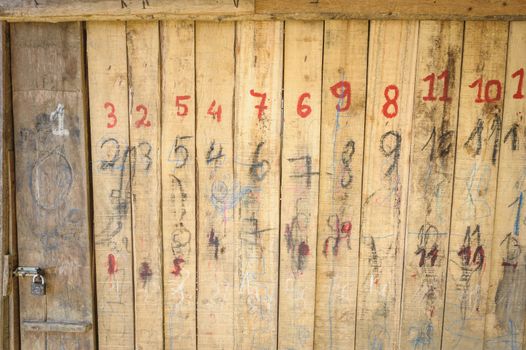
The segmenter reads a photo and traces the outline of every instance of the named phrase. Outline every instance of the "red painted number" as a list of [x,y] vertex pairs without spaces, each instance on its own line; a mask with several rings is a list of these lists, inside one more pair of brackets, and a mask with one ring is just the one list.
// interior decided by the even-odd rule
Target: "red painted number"
[[141,104],[136,106],[136,110],[137,112],[141,112],[141,110],[143,114],[142,118],[135,122],[135,126],[136,128],[140,128],[142,126],[146,127],[150,127],[151,126],[151,122],[148,120],[147,119],[148,111],[146,107],[143,105]]
[[[383,106],[382,110],[383,114],[386,118],[393,118],[397,116],[398,112],[398,107],[397,100],[399,96],[399,88],[395,85],[389,85],[385,88],[384,93],[387,102],[383,105]],[[390,98],[390,91],[394,91],[394,96]],[[392,106],[393,111],[392,112],[388,111],[392,108],[389,107]]]
[[[331,86],[330,90],[333,96],[339,98],[338,103],[336,106],[336,111],[341,112],[349,110],[351,103],[351,89],[350,82],[346,81],[341,81]],[[342,102],[345,101],[345,104]]]
[[176,96],[176,102],[177,112],[177,116],[179,116],[183,117],[188,115],[188,110],[189,112],[188,105],[181,102],[182,101],[189,100],[190,98],[190,96],[186,95],[182,96]]
[[261,93],[255,92],[252,88],[250,91],[250,95],[254,97],[259,98],[261,99],[259,104],[257,105],[255,105],[255,107],[258,111],[258,120],[260,120],[261,121],[263,116],[264,110],[265,110],[269,107],[265,105],[266,99],[266,93]]
[[304,104],[304,100],[307,98],[311,99],[311,97],[310,93],[304,92],[306,93],[301,94],[298,100],[297,107],[297,113],[301,118],[305,118],[309,116],[312,112],[312,108],[308,105]]
[[113,128],[116,126],[117,122],[117,118],[115,114],[115,107],[112,102],[107,102],[104,104],[104,108],[107,109],[109,108],[110,110],[107,116],[110,120],[112,122],[107,123],[107,128]]
[[[484,98],[482,98],[482,93],[483,81],[481,77],[469,85],[470,88],[474,88],[477,87],[477,96],[474,101],[476,103],[495,102],[501,100],[502,90],[502,83],[498,80],[490,80],[486,82],[484,92]],[[490,91],[493,86],[495,87],[495,91],[494,96],[490,96]]]
[[[423,97],[423,101],[434,101],[437,99],[434,93],[434,88],[436,76],[434,72],[429,75],[422,80],[429,83],[428,95]],[[439,80],[442,79],[444,80],[443,87],[442,96],[438,97],[439,101],[449,101],[452,99],[448,96],[449,82],[449,74],[448,70],[444,70],[438,77]]]
[[519,81],[518,82],[517,90],[516,92],[513,96],[514,99],[520,99],[524,98],[523,90],[524,76],[524,68],[521,68],[512,74],[511,77],[514,78],[518,77]]
[[222,107],[220,104],[214,112],[214,107],[216,106],[216,102],[214,99],[213,101],[209,108],[207,112],[207,114],[213,117],[218,123],[221,122],[222,118]]

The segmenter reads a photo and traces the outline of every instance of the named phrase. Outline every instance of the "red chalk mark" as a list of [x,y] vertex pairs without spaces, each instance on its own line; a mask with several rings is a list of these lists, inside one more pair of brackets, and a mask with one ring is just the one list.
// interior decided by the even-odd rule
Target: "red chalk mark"
[[308,244],[304,242],[301,242],[298,248],[298,252],[300,256],[305,257],[303,256],[308,256],[310,253],[310,249]]
[[[182,101],[189,100],[191,97],[187,95],[182,95],[184,96],[176,96],[176,101],[175,99],[177,110],[177,116],[179,116],[183,117],[188,115],[188,113],[189,109],[187,104],[180,102]],[[182,112],[181,110],[182,107]]]
[[520,99],[524,98],[523,90],[524,74],[524,68],[521,68],[512,74],[511,77],[514,78],[518,77],[519,79],[516,93],[513,96],[514,99]]
[[135,122],[135,127],[138,128],[142,126],[146,127],[150,127],[151,126],[151,122],[148,120],[147,119],[148,111],[146,107],[143,105],[141,104],[136,106],[136,110],[137,112],[141,112],[141,110],[143,114],[142,118]]
[[[434,93],[434,86],[436,77],[435,73],[431,73],[431,74],[427,76],[422,80],[429,83],[428,95],[423,97],[423,101],[434,101],[437,99]],[[441,101],[449,101],[452,99],[448,96],[449,82],[449,74],[448,70],[444,70],[438,77],[438,79],[444,79],[443,91],[442,96],[438,98]]]
[[300,95],[300,96],[298,100],[297,107],[297,113],[301,118],[305,118],[309,116],[312,112],[312,108],[308,105],[304,104],[304,100],[307,98],[311,99],[311,97],[310,93],[305,92]]
[[148,263],[146,262],[142,262],[139,270],[139,274],[141,279],[143,283],[143,287],[145,286],[148,281],[150,281],[153,274],[153,273]]
[[265,105],[266,99],[266,93],[261,93],[255,92],[252,88],[250,91],[250,95],[257,98],[261,98],[260,102],[257,106],[256,104],[255,107],[258,111],[258,120],[261,121],[263,116],[264,110],[265,110],[269,107]]
[[214,107],[216,106],[216,102],[214,99],[207,112],[207,114],[213,117],[218,123],[221,122],[222,118],[222,106],[220,105],[219,104],[216,111],[214,111]]
[[175,276],[180,276],[180,273],[183,267],[182,264],[186,262],[185,261],[184,258],[180,257],[176,257],[173,261],[173,268],[171,273]]
[[107,263],[108,261],[108,273],[111,277],[112,276],[118,271],[116,258],[115,257],[112,253],[108,254],[108,258]]
[[[395,85],[391,84],[386,87],[384,91],[384,95],[386,99],[386,103],[383,105],[382,110],[383,115],[387,118],[393,118],[397,116],[398,112],[398,107],[397,100],[399,96],[399,88]],[[391,99],[390,95],[390,91],[394,91],[394,95]],[[394,111],[390,112],[389,113],[390,106],[393,106]]]
[[117,122],[117,118],[115,114],[115,108],[114,104],[110,102],[106,102],[104,105],[104,108],[107,109],[109,108],[110,110],[107,116],[112,122],[111,123],[107,123],[107,128],[112,128],[116,126]]
[[352,225],[350,221],[347,221],[343,223],[341,231],[345,233],[350,233],[352,228]]
[[[477,87],[477,96],[473,102],[477,103],[495,102],[500,100],[502,95],[502,83],[498,80],[491,80],[487,81],[485,86],[484,93],[484,98],[482,98],[482,93],[483,81],[482,77],[469,84],[469,88],[473,88]],[[493,97],[490,96],[490,91],[492,86],[495,86],[496,91]]]
[[341,112],[349,110],[351,103],[351,89],[350,82],[346,81],[341,81],[330,87],[331,94],[340,100],[345,100],[345,104],[341,107],[340,102],[336,105],[336,111]]

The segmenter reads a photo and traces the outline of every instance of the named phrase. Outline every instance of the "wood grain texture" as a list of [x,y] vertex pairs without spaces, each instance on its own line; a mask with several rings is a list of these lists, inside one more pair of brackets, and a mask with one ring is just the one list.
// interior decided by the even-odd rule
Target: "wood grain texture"
[[[412,349],[426,345],[428,349],[440,349],[447,265],[453,183],[454,166],[462,52],[463,22],[456,22],[420,21],[415,94],[415,104],[413,118],[413,131],[408,206],[407,233],[405,248],[402,315],[400,349]],[[432,95],[429,95],[431,81],[429,74],[434,74]],[[443,71],[447,71],[447,82],[445,78]],[[447,88],[447,97],[443,94]]]
[[[236,104],[234,144],[234,182],[245,195],[241,196],[238,207],[234,210],[236,251],[235,256],[234,307],[234,336],[236,349],[262,348],[275,349],[277,345],[277,324],[279,253],[279,219],[280,197],[278,189],[280,185],[281,107],[281,97],[283,58],[283,22],[241,22],[236,25]],[[262,103],[266,105],[264,109],[258,108]]]
[[165,349],[196,349],[196,315],[195,311],[196,281],[196,215],[195,187],[196,183],[195,158],[195,85],[194,24],[190,22],[170,22],[161,23],[162,70],[162,186],[163,190],[162,203],[163,219],[164,315],[165,319],[164,326]]
[[356,350],[375,348],[397,349],[400,318],[401,289],[408,185],[409,154],[411,142],[411,127],[413,111],[418,25],[417,21],[372,21],[370,25],[370,35],[368,80],[362,199],[362,217],[356,329]]
[[315,349],[354,349],[354,332],[348,331],[355,328],[360,221],[364,123],[365,122],[368,27],[367,21],[325,21],[322,100],[320,182],[317,252],[316,312],[315,317]]
[[[21,321],[42,321],[85,322],[93,324],[93,293],[90,250],[90,219],[87,164],[86,123],[82,30],[80,22],[59,25],[39,24],[17,24],[12,26],[11,37],[13,69],[13,104],[16,158],[17,218],[20,264],[24,266],[39,266],[46,272],[47,296],[39,297],[30,295],[30,281],[26,279],[20,281]],[[44,333],[22,331],[22,349],[71,348],[94,349],[94,330],[81,334]]]
[[34,21],[70,21],[74,19],[81,20],[112,20],[155,19],[174,17],[192,17],[204,15],[211,16],[220,16],[240,14],[252,14],[254,9],[254,0],[180,0],[176,1],[170,0],[50,0],[0,0],[0,19],[19,20],[26,21],[30,19]]
[[306,0],[287,1],[279,0],[256,0],[255,8],[257,14],[271,14],[275,16],[295,16],[306,19],[338,17],[381,19],[479,19],[485,18],[490,19],[509,16],[525,17],[526,13],[523,0],[502,1],[492,0],[483,2],[475,0],[404,0],[389,1],[373,0],[364,1],[342,0],[318,0],[314,1]]
[[80,20],[131,20],[135,19],[154,20],[167,19],[190,20],[256,20],[289,19],[317,20],[326,19],[449,19],[510,19],[521,20],[526,19],[526,11],[523,0],[491,0],[487,1],[469,0],[393,0],[389,1],[373,0],[362,1],[342,0],[297,0],[293,1],[273,0],[201,0],[195,1],[145,0],[0,0],[0,19],[12,21],[37,21],[54,22]]
[[196,23],[196,30],[196,131],[196,145],[198,173],[197,215],[198,255],[198,308],[197,312],[198,326],[198,348],[213,349],[232,349],[234,345],[233,329],[234,291],[234,211],[245,192],[233,182],[233,129],[235,69],[234,49],[235,23]]
[[129,100],[129,120],[131,159],[131,189],[134,273],[135,317],[135,349],[154,350],[163,348],[163,285],[161,211],[160,147],[161,125],[160,77],[159,56],[160,52],[159,41],[159,28],[157,22],[127,22],[127,33]]
[[[285,26],[284,83],[284,118],[282,152],[281,211],[281,229],[279,297],[279,333],[278,348],[307,349],[313,346],[316,273],[316,253],[318,212],[317,208],[319,179],[321,104],[323,30],[323,22],[286,21]],[[298,108],[303,115],[298,114]]]
[[524,325],[526,318],[526,256],[523,250],[526,248],[524,210],[523,200],[526,190],[526,158],[524,138],[526,134],[526,99],[523,86],[519,91],[519,76],[517,72],[526,68],[524,57],[526,50],[526,22],[510,22],[506,76],[500,157],[497,184],[497,196],[495,208],[495,221],[492,239],[492,253],[491,263],[488,268],[490,279],[487,302],[485,330],[485,349],[505,348],[518,349],[526,340]]
[[[508,34],[508,22],[465,22],[464,46],[455,167],[454,190],[451,227],[442,349],[483,349],[486,302],[488,294],[495,202],[498,163],[502,124],[502,95],[498,98],[498,81],[504,82]],[[482,77],[483,81],[481,99],[489,98],[490,102],[476,102],[478,88],[472,83]],[[494,81],[489,86],[488,93],[484,92],[489,81]]]
[[89,101],[90,111],[93,197],[95,261],[96,270],[98,337],[99,348],[108,349],[134,348],[133,264],[131,216],[131,184],[128,109],[128,94],[126,34],[126,26],[124,22],[104,22],[96,23],[88,22],[87,27],[87,59],[90,96]]

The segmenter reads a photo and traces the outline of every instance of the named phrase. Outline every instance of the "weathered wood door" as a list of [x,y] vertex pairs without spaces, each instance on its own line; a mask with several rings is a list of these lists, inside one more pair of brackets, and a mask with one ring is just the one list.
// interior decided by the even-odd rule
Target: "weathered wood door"
[[15,153],[16,200],[19,266],[38,266],[44,270],[47,293],[43,296],[31,295],[31,278],[19,278],[21,349],[94,349],[92,273],[90,251],[90,218],[88,184],[88,153],[86,145],[87,135],[83,60],[82,27],[81,23],[49,24],[35,24],[26,23],[11,25],[11,52],[13,65],[12,77]]

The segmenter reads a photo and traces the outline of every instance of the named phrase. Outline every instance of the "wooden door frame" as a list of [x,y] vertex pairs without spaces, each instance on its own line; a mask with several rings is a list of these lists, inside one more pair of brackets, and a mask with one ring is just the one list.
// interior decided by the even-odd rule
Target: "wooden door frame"
[[17,265],[17,256],[15,208],[14,163],[13,121],[11,99],[10,58],[9,31],[9,24],[5,22],[0,22],[0,59],[1,63],[0,80],[0,164],[2,164],[0,174],[0,270],[2,274],[0,281],[1,300],[0,307],[0,343],[3,349],[8,349],[12,350],[19,349],[19,323],[18,300],[18,284],[13,282],[11,275],[13,267]]

